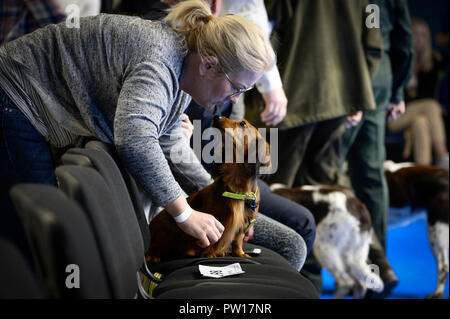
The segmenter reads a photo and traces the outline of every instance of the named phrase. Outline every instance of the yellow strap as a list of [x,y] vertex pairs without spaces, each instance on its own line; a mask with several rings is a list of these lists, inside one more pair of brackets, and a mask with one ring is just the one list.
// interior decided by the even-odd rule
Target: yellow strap
[[256,218],[252,218],[254,219],[249,220],[249,224],[245,230],[244,233],[248,233],[247,232],[255,221],[256,221]]
[[[153,296],[154,289],[158,286],[158,283],[154,283],[156,282],[150,280],[147,276],[145,276],[144,275],[143,286],[147,293],[151,296]],[[157,278],[160,279],[162,276],[162,274],[160,273],[155,272],[153,275]]]
[[232,191],[230,192],[226,192],[228,191],[223,192],[222,196],[229,198],[240,200],[252,199],[256,200],[259,188],[257,187],[255,192],[246,193],[238,192],[235,189],[231,184],[227,184],[228,188]]

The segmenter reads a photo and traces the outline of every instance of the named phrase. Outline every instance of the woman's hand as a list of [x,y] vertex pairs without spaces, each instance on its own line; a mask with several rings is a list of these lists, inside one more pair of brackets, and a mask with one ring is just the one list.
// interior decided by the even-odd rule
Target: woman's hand
[[183,133],[183,134],[187,140],[189,142],[193,134],[194,127],[187,114],[183,113],[182,116],[182,121],[181,125]]
[[283,87],[269,92],[261,93],[265,103],[265,110],[261,114],[261,119],[266,125],[270,126],[274,126],[281,122],[284,118],[286,114],[287,110],[287,105],[288,101],[285,94]]
[[246,232],[244,237],[243,242],[246,243],[251,240],[253,239],[254,231],[253,226],[251,226],[247,232]]
[[193,210],[189,218],[185,221],[181,223],[177,223],[178,227],[184,232],[189,235],[193,237],[198,239],[197,245],[203,248],[205,248],[215,243],[220,239],[222,235],[224,230],[224,226],[212,215]]
[[[186,215],[182,222],[177,222],[178,227],[187,234],[199,240],[196,242],[200,247],[205,248],[217,242],[221,237],[224,231],[224,227],[214,216],[192,209],[192,211]],[[175,218],[184,215],[189,209],[186,199],[181,194],[179,197],[167,205],[165,207],[170,215]]]

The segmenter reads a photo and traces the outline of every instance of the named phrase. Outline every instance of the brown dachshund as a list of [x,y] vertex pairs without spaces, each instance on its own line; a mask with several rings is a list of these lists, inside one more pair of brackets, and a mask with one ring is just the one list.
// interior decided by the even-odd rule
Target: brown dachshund
[[[186,257],[221,257],[229,254],[240,257],[251,257],[242,250],[244,236],[255,219],[258,209],[260,196],[257,184],[257,178],[260,167],[270,165],[269,146],[256,129],[246,121],[233,121],[223,117],[215,117],[213,126],[221,131],[222,145],[218,150],[222,157],[222,163],[216,163],[216,172],[218,176],[212,184],[186,198],[188,203],[193,209],[211,214],[223,225],[225,229],[221,238],[216,243],[205,248],[199,247],[196,243],[197,239],[183,232],[165,209],[150,222],[151,243],[146,255],[147,262],[156,262],[176,259]],[[265,155],[264,161],[259,156],[257,147],[264,147]]]

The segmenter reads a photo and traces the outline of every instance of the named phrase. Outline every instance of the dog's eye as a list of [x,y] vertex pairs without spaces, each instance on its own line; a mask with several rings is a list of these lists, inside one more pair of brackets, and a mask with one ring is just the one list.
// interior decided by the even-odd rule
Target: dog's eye
[[247,125],[245,121],[242,121],[238,124],[241,126],[246,128],[247,126]]

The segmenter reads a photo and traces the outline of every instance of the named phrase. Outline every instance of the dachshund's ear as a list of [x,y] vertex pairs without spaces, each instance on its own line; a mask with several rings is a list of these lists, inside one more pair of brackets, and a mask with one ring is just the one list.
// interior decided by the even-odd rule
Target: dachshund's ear
[[260,167],[270,167],[270,149],[269,145],[263,137],[259,136],[255,139],[254,139],[248,144],[247,153],[247,158],[245,162],[246,173],[250,176],[256,176],[260,175]]
[[257,162],[259,163],[260,167],[265,167],[269,168],[271,166],[270,147],[269,143],[267,143],[261,136],[258,140],[258,149]]
[[246,172],[247,176],[255,176],[255,177],[259,175],[259,172],[260,164],[257,159],[256,163],[249,163],[247,162],[243,164],[245,169],[245,174]]

